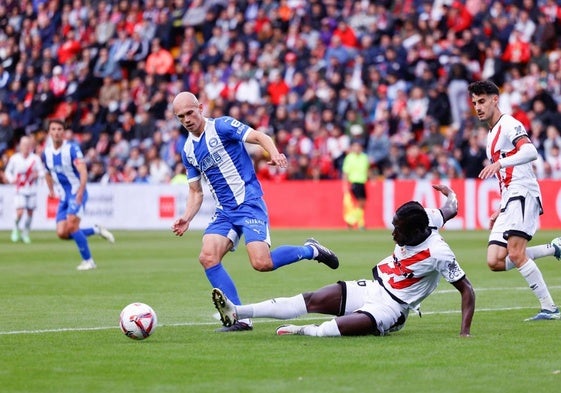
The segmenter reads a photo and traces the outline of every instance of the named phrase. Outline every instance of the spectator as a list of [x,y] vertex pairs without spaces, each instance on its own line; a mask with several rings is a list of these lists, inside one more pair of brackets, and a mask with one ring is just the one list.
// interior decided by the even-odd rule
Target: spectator
[[7,112],[0,112],[0,155],[2,155],[8,148],[12,148],[13,146],[14,128],[10,122],[10,118]]
[[460,164],[463,169],[463,173],[466,178],[476,179],[486,163],[486,155],[484,147],[481,144],[479,134],[476,132],[472,132],[468,137],[466,146],[462,148]]
[[109,57],[109,51],[107,47],[103,47],[99,49],[99,54],[94,66],[93,71],[93,75],[97,78],[102,80],[106,77],[110,77],[115,80],[120,80],[122,77],[122,72],[119,64]]
[[146,60],[146,65],[145,69],[146,73],[159,76],[164,78],[164,80],[169,80],[169,78],[174,72],[174,61],[173,57],[169,51],[164,48],[160,46],[160,41],[156,38],[152,40],[150,53]]
[[172,172],[170,168],[166,163],[160,156],[158,150],[156,146],[149,146],[147,154],[147,163],[149,168],[150,182],[153,184],[160,184],[169,183],[172,176]]
[[[430,135],[408,104],[414,100],[418,85],[428,98],[427,115],[437,120],[443,131],[453,130],[453,135],[446,139],[446,151],[452,156],[461,154],[467,144],[465,100],[453,92],[465,90],[465,82],[480,79],[493,79],[504,91],[501,100],[509,97],[520,104],[502,108],[527,125],[535,120],[561,128],[559,67],[558,6],[555,1],[493,2],[457,1],[398,3],[389,8],[385,2],[352,2],[341,8],[333,2],[292,3],[283,1],[221,2],[147,0],[143,2],[38,2],[35,8],[28,2],[12,2],[0,27],[0,110],[7,113],[14,128],[14,137],[39,130],[46,118],[60,116],[83,130],[84,108],[99,99],[102,107],[93,124],[102,126],[111,135],[120,128],[128,141],[135,138],[136,114],[147,110],[156,121],[165,121],[169,97],[187,88],[202,95],[211,111],[240,114],[241,119],[259,127],[271,127],[276,135],[300,127],[314,140],[320,128],[346,127],[345,117],[352,109],[361,115],[364,137],[377,121],[389,122],[389,135],[402,151],[413,135],[423,147],[433,142],[424,140]],[[147,71],[149,44],[153,38],[167,52],[163,57],[169,66],[162,75]],[[56,66],[62,66],[61,77],[66,78],[66,87],[45,92],[45,83]],[[100,80],[109,75],[121,89],[121,97],[107,101]],[[275,70],[286,86],[269,84],[268,72]],[[169,131],[161,132],[162,143],[154,141],[159,135],[151,133],[149,142],[166,145]],[[81,135],[86,144],[95,144],[96,136]],[[523,53],[523,61],[518,64],[510,54]],[[545,134],[541,133],[534,141],[539,144]]]

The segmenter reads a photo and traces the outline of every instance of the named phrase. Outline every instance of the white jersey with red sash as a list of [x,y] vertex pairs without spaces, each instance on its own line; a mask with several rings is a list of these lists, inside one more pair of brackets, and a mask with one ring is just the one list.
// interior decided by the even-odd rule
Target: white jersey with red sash
[[23,195],[29,195],[36,194],[37,190],[37,179],[44,176],[44,168],[39,156],[33,153],[28,154],[26,157],[19,152],[11,156],[6,168],[5,174],[10,183],[15,184],[17,193]]
[[[487,156],[493,163],[504,157],[508,157],[516,153],[522,144],[531,142],[528,137],[527,132],[521,122],[509,115],[503,114],[498,121],[489,132],[487,142],[487,146],[486,150]],[[501,168],[497,175],[499,182],[503,202],[508,201],[512,196],[529,193],[530,195],[541,199],[541,192],[531,162],[510,167]],[[505,207],[502,201],[501,206]]]

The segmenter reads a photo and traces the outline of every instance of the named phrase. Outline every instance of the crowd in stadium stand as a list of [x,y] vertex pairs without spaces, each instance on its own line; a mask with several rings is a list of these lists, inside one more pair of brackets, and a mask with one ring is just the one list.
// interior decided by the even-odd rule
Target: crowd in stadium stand
[[289,168],[281,171],[267,165],[261,151],[252,151],[259,179],[340,179],[341,163],[352,140],[360,140],[371,162],[371,178],[476,178],[485,160],[486,129],[476,122],[466,90],[470,81],[489,78],[501,87],[500,108],[523,122],[541,154],[535,168],[539,178],[561,178],[561,2],[556,0],[435,0],[354,0],[191,0],[1,0],[0,11],[0,169],[4,166],[22,134],[34,136],[39,152],[44,143],[46,122],[51,118],[64,119],[69,137],[79,142],[87,159],[90,182],[131,182],[164,183],[186,181],[179,153],[186,137],[169,106],[176,93],[187,90],[197,95],[211,118],[228,114],[274,137],[279,148],[289,159]]

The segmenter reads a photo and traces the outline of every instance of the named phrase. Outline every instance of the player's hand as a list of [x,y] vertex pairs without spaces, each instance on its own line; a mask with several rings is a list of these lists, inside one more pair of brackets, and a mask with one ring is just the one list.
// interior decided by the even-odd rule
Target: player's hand
[[438,184],[432,186],[434,189],[440,192],[444,195],[447,196],[451,193],[453,192],[449,187],[443,184]]
[[492,229],[497,218],[499,214],[499,211],[498,211],[494,213],[490,216],[489,223],[489,229]]
[[499,161],[497,161],[487,166],[480,172],[479,177],[479,178],[484,180],[493,176],[497,173],[498,173],[501,168],[501,166]]
[[285,155],[281,153],[278,154],[276,154],[272,155],[270,161],[268,161],[269,166],[270,165],[277,166],[281,168],[286,168],[288,164],[287,159]]
[[181,236],[186,232],[189,227],[189,221],[188,221],[183,218],[178,218],[173,224],[171,228],[173,232],[176,236]]

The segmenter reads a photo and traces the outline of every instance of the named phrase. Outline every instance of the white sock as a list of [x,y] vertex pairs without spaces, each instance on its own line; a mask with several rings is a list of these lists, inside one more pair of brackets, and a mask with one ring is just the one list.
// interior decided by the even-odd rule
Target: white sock
[[542,309],[553,311],[557,308],[549,292],[540,270],[532,259],[528,259],[528,261],[518,269],[518,270],[525,279],[539,301]]
[[507,255],[505,259],[505,271],[507,271],[512,269],[516,267],[514,263],[511,260],[508,255]]
[[546,244],[545,244],[529,247],[526,249],[526,253],[528,257],[534,260],[537,259],[548,256],[553,256],[555,251],[553,246],[549,243],[548,243]]
[[303,335],[309,336],[326,337],[330,337],[341,336],[341,334],[336,323],[335,318],[331,320],[323,323],[319,325],[308,325],[304,326],[302,331]]
[[301,294],[288,298],[276,298],[258,303],[247,305],[237,305],[236,308],[237,315],[239,319],[246,318],[250,318],[254,317],[259,318],[266,317],[278,319],[291,319],[307,313],[305,302],[302,294]]
[[29,231],[30,229],[31,224],[32,220],[32,218],[28,216],[25,221],[24,226],[26,231]]

